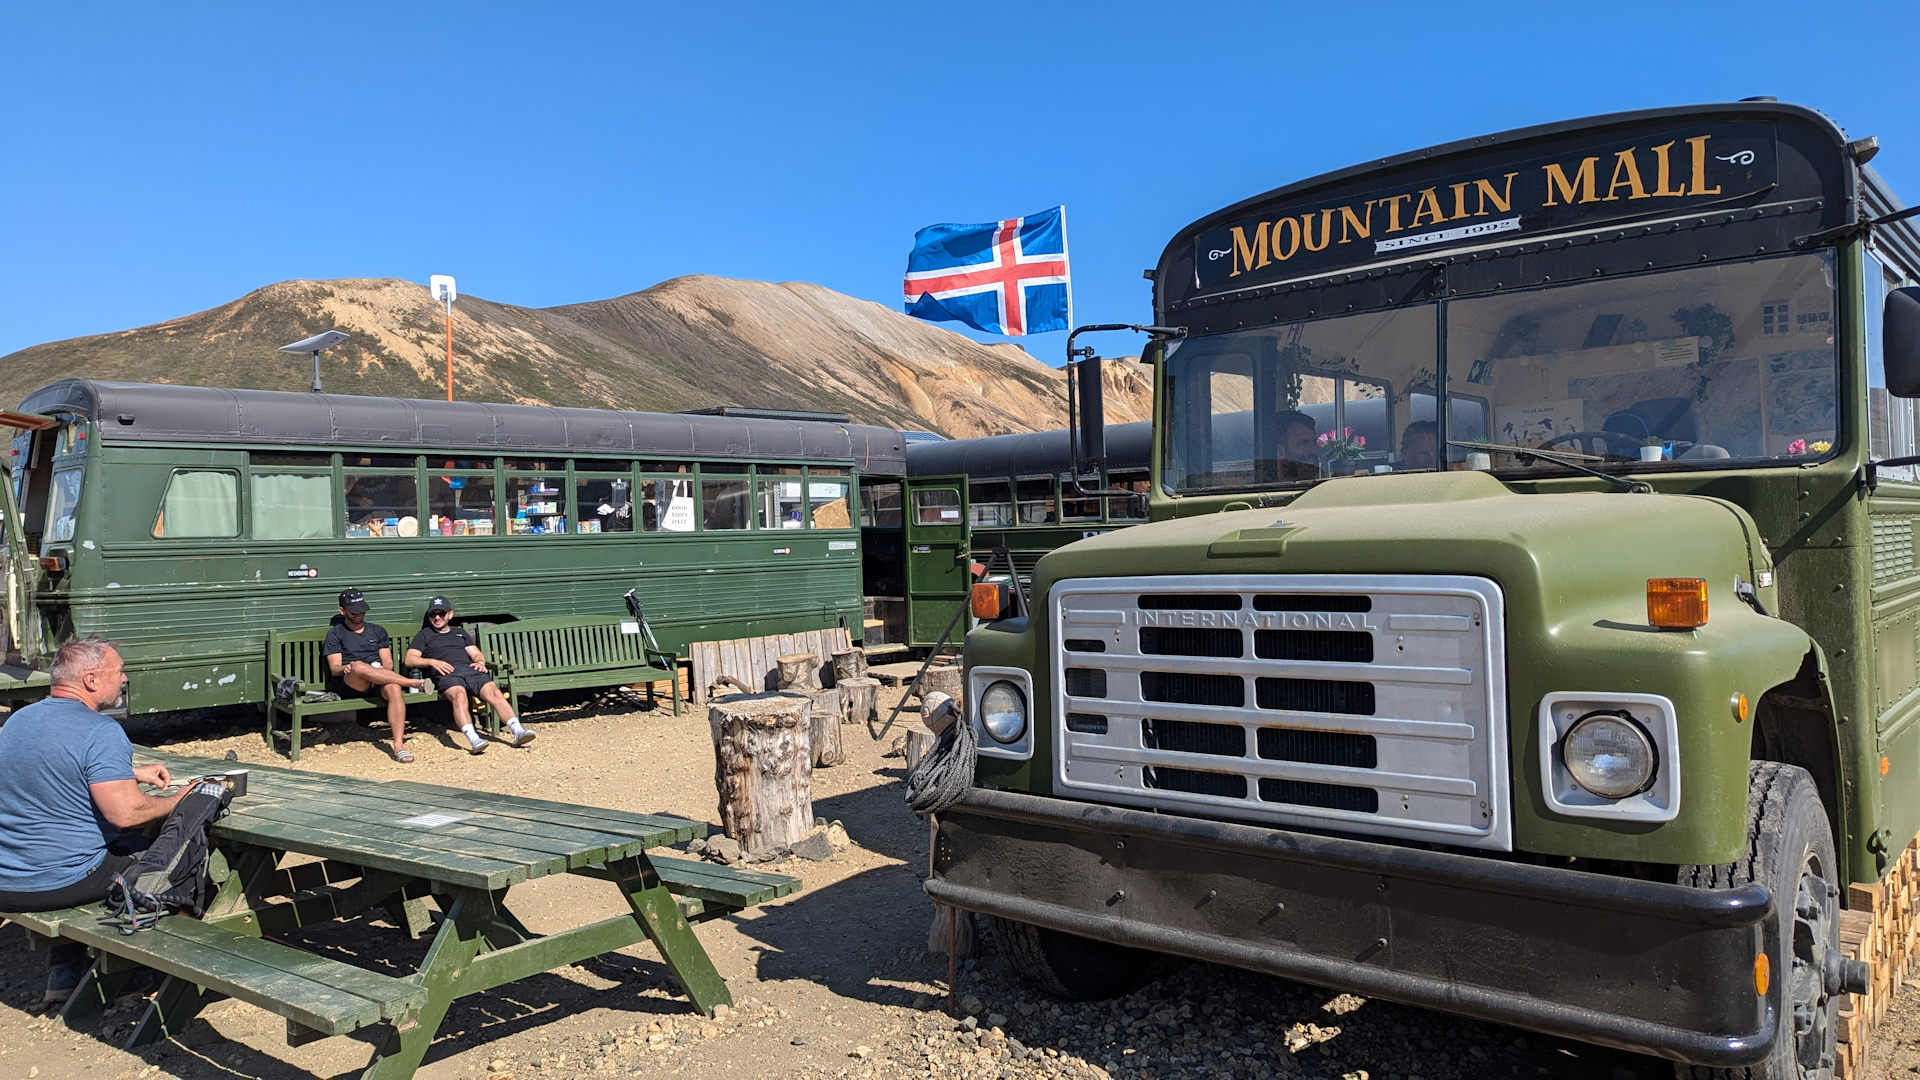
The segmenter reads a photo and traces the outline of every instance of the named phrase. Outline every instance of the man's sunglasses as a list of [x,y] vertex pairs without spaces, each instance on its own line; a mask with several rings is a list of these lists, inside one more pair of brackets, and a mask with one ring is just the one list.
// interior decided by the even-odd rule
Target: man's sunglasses
[[428,614],[428,619],[444,619],[450,617],[450,612],[442,611],[435,611]]

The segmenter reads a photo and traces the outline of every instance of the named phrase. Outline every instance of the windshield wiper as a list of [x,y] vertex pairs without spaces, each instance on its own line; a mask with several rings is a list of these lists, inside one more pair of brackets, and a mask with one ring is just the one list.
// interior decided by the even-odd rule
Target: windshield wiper
[[1605,472],[1551,450],[1522,448],[1493,443],[1453,440],[1447,440],[1448,445],[1462,447],[1471,450],[1511,454],[1523,464],[1535,460],[1541,460],[1604,480],[1632,493],[1653,493],[1653,488],[1645,483]]

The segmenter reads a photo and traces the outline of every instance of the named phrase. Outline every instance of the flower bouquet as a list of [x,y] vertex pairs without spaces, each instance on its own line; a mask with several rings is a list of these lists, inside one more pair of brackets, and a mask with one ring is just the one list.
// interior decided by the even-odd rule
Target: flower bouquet
[[1366,441],[1364,435],[1356,435],[1353,428],[1346,427],[1338,434],[1332,431],[1322,433],[1317,437],[1317,442],[1322,452],[1329,461],[1356,460],[1364,456]]

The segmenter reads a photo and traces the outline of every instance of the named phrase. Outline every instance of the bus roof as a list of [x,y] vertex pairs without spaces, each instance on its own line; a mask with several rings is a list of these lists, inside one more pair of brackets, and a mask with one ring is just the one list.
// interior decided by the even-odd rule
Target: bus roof
[[107,442],[228,443],[419,450],[485,450],[498,453],[549,452],[579,456],[646,454],[731,459],[769,459],[847,462],[864,471],[902,476],[906,464],[903,435],[895,429],[868,425],[475,402],[462,402],[69,379],[33,391],[21,404],[21,412],[77,414],[95,422],[97,437]]
[[[977,478],[1052,475],[1067,473],[1071,466],[1066,428],[1046,431],[926,443],[910,443],[907,453],[907,473],[912,476],[934,476],[962,474]],[[1152,442],[1152,423],[1144,421],[1120,425],[1109,425],[1106,431],[1107,471],[1148,468]]]

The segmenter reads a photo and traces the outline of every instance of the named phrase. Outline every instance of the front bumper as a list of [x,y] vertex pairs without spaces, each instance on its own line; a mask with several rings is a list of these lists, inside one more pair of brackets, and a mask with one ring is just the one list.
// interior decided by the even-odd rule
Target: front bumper
[[1767,1057],[1777,1028],[1774,1006],[1753,989],[1753,966],[1774,901],[1763,885],[1711,890],[1206,820],[976,788],[940,814],[928,894],[942,903],[1128,946],[1191,957],[1585,1041],[1706,1065],[1739,1067]]

